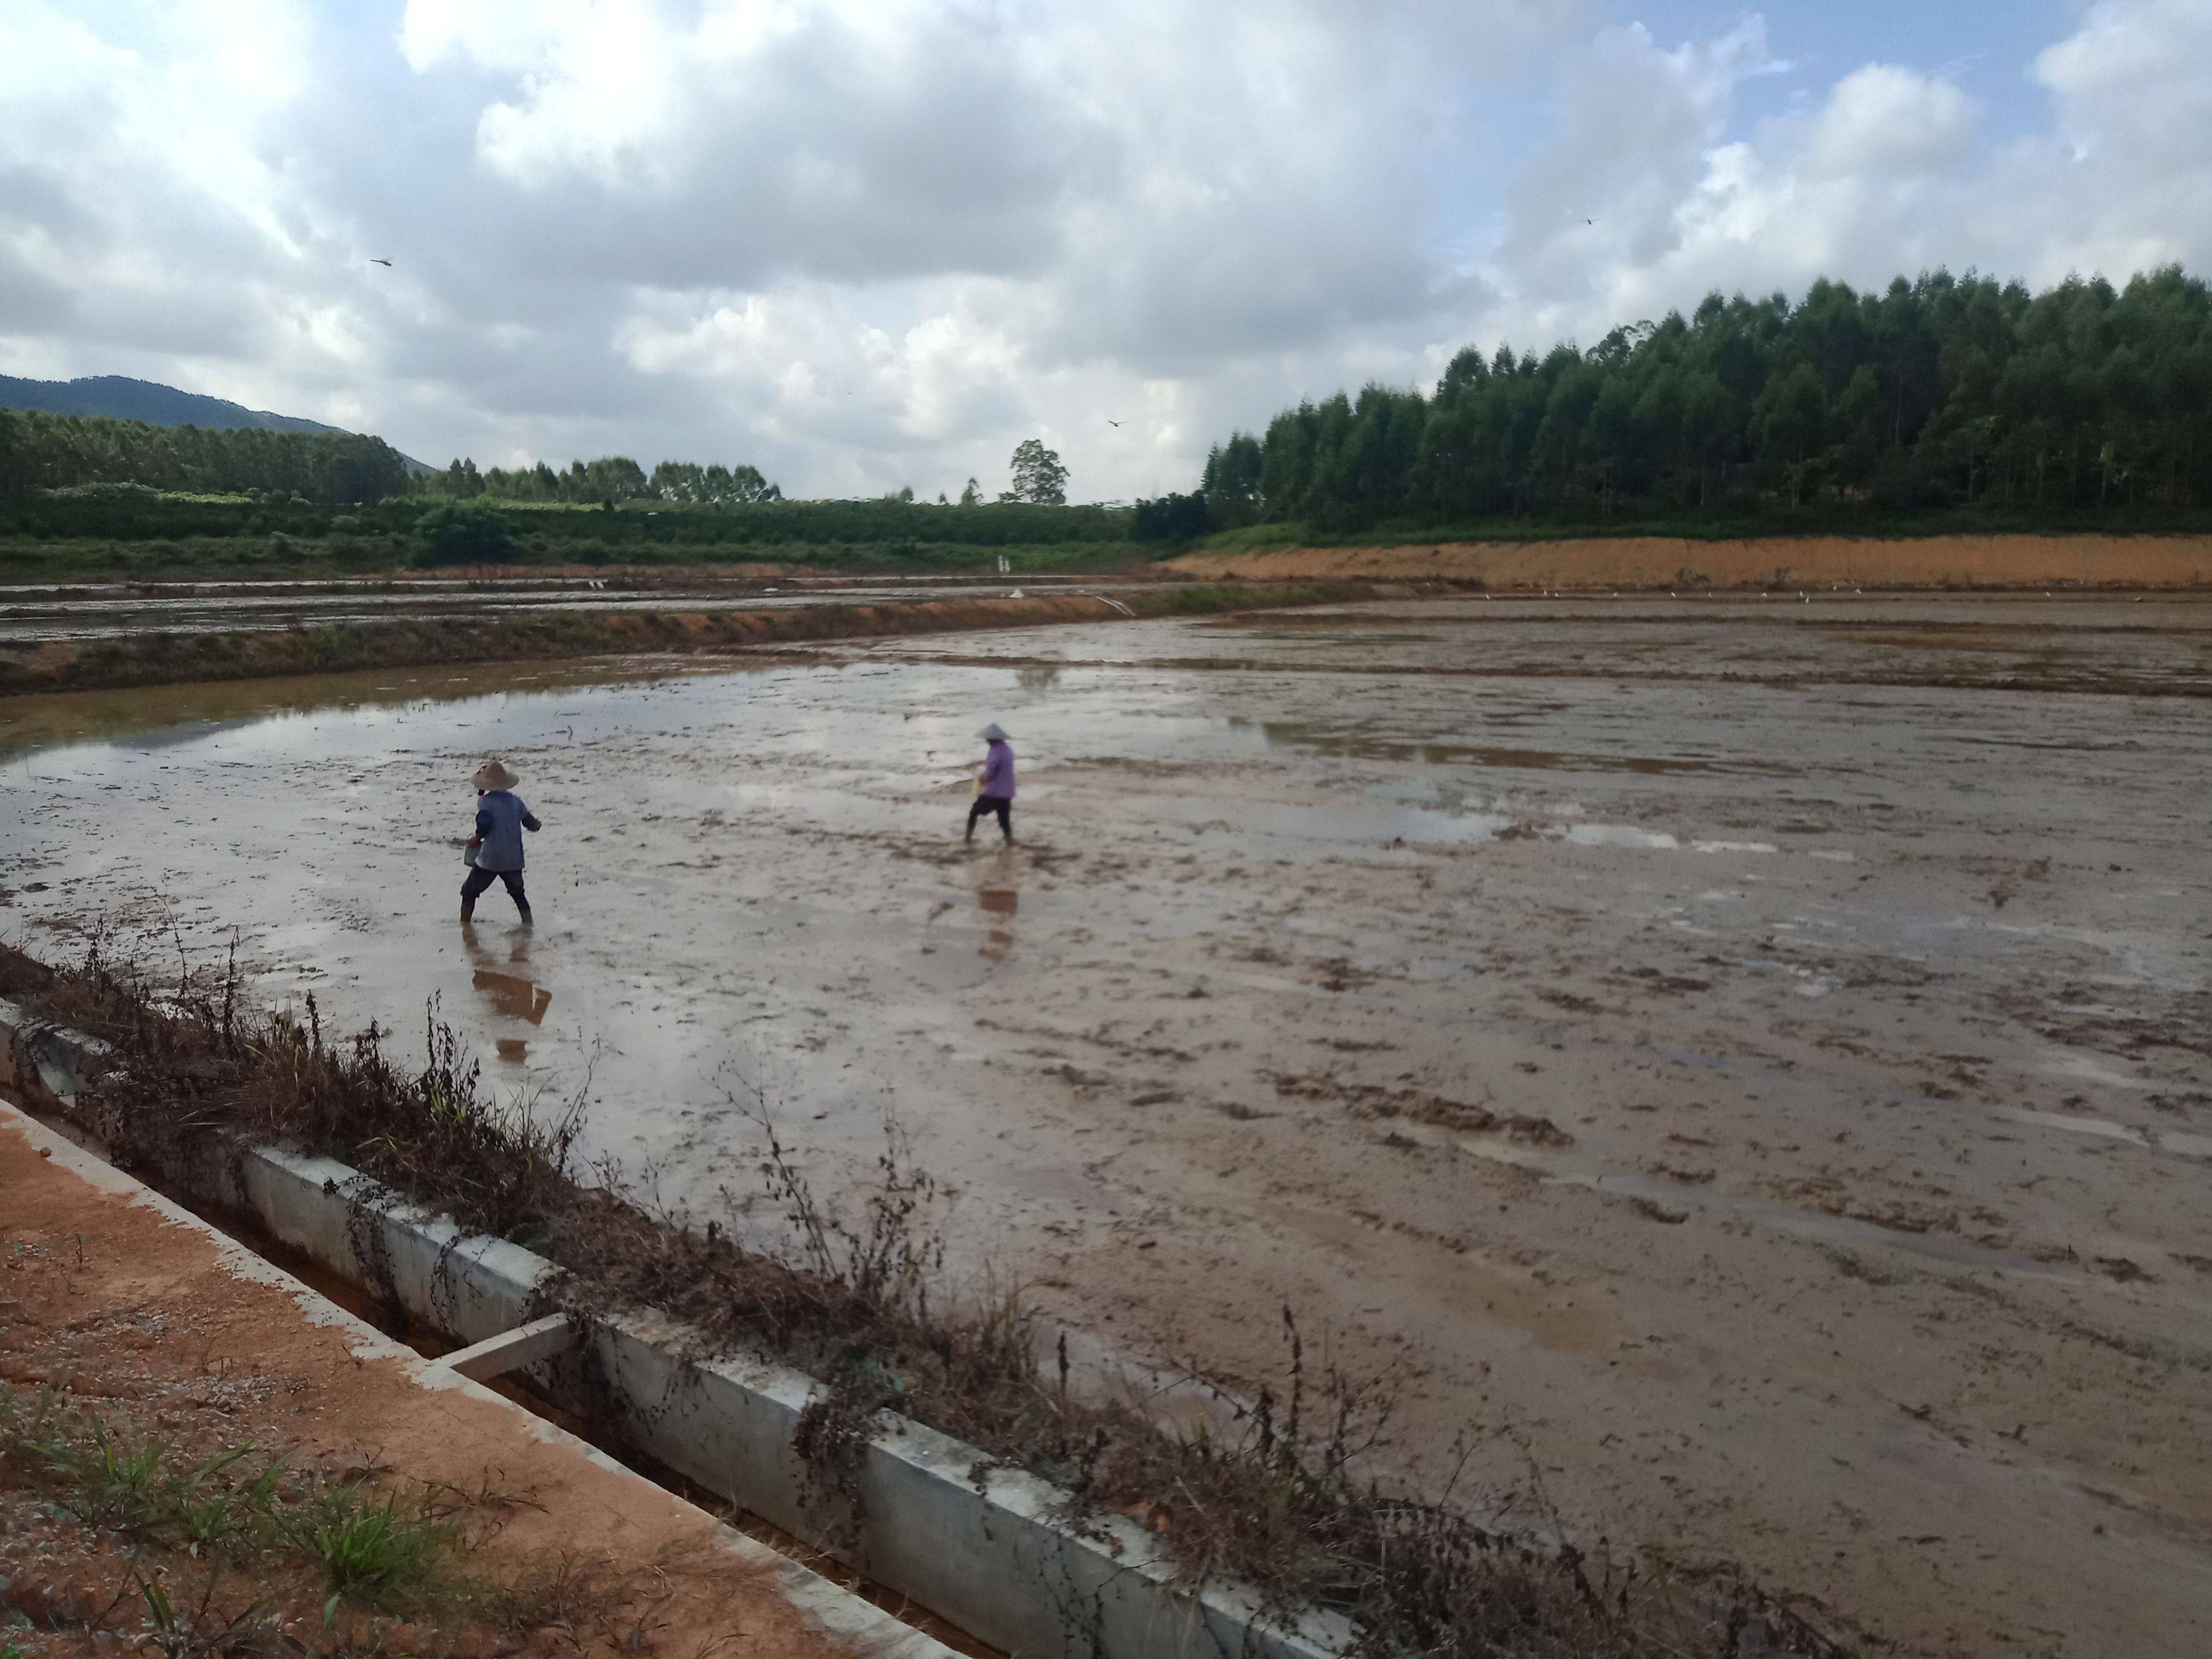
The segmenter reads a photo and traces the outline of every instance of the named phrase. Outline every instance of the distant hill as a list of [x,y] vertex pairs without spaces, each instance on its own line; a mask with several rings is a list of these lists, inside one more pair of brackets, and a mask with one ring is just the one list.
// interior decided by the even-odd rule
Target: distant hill
[[[344,430],[305,418],[249,409],[233,402],[125,376],[93,376],[65,381],[48,381],[0,375],[0,406],[69,416],[86,416],[133,420],[163,427],[191,425],[210,429],[258,428],[291,433],[338,434]],[[410,470],[422,474],[432,469],[412,458],[402,456]]]

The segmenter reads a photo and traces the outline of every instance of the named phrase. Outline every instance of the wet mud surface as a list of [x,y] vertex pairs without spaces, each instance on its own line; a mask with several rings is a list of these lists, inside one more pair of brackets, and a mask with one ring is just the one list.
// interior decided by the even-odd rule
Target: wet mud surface
[[[592,1145],[678,1206],[751,1200],[756,1088],[825,1187],[870,1167],[888,1110],[951,1187],[961,1257],[1018,1273],[1071,1328],[1126,1354],[1199,1356],[1255,1381],[1279,1362],[1283,1304],[1346,1356],[1407,1367],[1401,1446],[1432,1454],[1471,1426],[1483,1480],[1546,1498],[1576,1528],[1729,1562],[1911,1650],[1960,1654],[2187,1652],[2212,1644],[2212,945],[2205,781],[2212,605],[2188,599],[1443,602],[857,642],[728,659],[509,666],[9,700],[0,710],[0,927],[33,951],[63,953],[103,915],[127,939],[240,947],[288,994],[314,988],[331,1017],[418,1028],[430,996],[514,1091],[590,1090]],[[468,931],[453,920],[475,759],[497,750],[547,828],[530,842],[532,933],[495,887]],[[1014,848],[959,842],[980,724],[1012,730],[1023,765]]]

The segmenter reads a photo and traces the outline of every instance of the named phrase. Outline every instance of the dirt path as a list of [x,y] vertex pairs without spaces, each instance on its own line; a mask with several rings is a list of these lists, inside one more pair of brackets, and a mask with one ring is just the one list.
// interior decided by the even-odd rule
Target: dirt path
[[[464,1526],[465,1571],[473,1580],[528,1589],[532,1605],[506,1628],[451,1631],[439,1619],[384,1626],[392,1651],[698,1656],[738,1652],[830,1659],[848,1652],[778,1595],[771,1572],[724,1549],[709,1516],[606,1464],[522,1414],[442,1373],[428,1375],[410,1353],[315,1300],[304,1306],[244,1254],[132,1197],[125,1181],[92,1177],[43,1152],[18,1116],[0,1108],[0,1379],[25,1401],[52,1389],[60,1406],[93,1408],[125,1454],[156,1438],[187,1461],[244,1445],[307,1474],[343,1479],[368,1473],[380,1492],[448,1492]],[[83,1624],[123,1570],[116,1553],[0,1492],[3,1603],[26,1612],[34,1628],[5,1632],[33,1655],[137,1650]],[[147,1568],[185,1607],[191,1561]],[[127,1627],[139,1604],[128,1595],[111,1624]]]
[[1690,588],[1706,586],[1970,588],[2062,585],[2100,586],[2202,586],[2212,582],[2212,536],[2002,535],[1879,539],[1818,537],[1714,541],[1656,537],[1387,546],[1292,547],[1245,553],[1202,553],[1172,561],[1170,568],[1210,579],[1279,580],[1352,579],[1480,580],[1498,589]]

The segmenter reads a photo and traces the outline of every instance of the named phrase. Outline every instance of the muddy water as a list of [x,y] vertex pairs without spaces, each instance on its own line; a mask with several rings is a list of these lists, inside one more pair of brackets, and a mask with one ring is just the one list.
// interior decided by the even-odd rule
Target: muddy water
[[[413,1031],[433,996],[508,1091],[589,1091],[592,1144],[674,1204],[749,1200],[759,1097],[828,1185],[872,1158],[889,1110],[952,1187],[963,1261],[1000,1260],[1073,1325],[1123,1351],[1202,1354],[1254,1379],[1275,1363],[1283,1302],[1346,1353],[1408,1361],[1407,1451],[1497,1428],[1480,1474],[1504,1490],[1535,1468],[1575,1524],[1733,1560],[1900,1640],[1947,1653],[2191,1651],[2212,1633],[2212,1247],[2203,1217],[2212,1139],[2205,702],[2203,605],[1925,600],[1827,609],[1816,626],[1778,607],[1402,605],[1322,615],[994,633],[735,659],[438,673],[0,702],[0,919],[34,948],[57,949],[95,916],[211,951],[234,924],[278,988]],[[475,757],[499,750],[547,828],[529,847],[537,929],[520,931],[495,887],[467,931],[453,919]],[[1015,848],[959,842],[977,725],[1012,729],[1024,767]]]

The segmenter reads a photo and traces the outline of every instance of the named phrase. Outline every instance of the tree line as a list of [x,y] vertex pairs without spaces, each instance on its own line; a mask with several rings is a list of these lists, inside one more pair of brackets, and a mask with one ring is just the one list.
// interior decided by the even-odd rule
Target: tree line
[[218,428],[158,426],[135,421],[0,408],[0,493],[124,484],[187,494],[263,493],[328,503],[374,503],[408,490],[411,479],[404,457],[380,439],[359,434],[289,433],[256,428]]
[[1279,413],[1261,435],[1238,432],[1210,453],[1197,495],[1146,504],[1139,534],[1185,534],[1258,523],[1297,522],[1333,532],[1397,522],[1443,525],[1495,516],[1684,516],[1850,501],[1910,508],[1984,506],[2055,509],[2212,507],[2212,301],[2204,282],[2169,266],[2135,276],[2123,288],[2074,277],[2037,295],[2021,284],[1937,270],[1874,293],[1820,280],[1799,301],[1711,295],[1693,312],[1615,328],[1590,349],[1560,343],[1542,355],[1467,348],[1452,359],[1432,393],[1376,385]]
[[[541,461],[526,467],[480,469],[472,459],[457,457],[444,470],[416,475],[400,454],[380,439],[352,434],[301,434],[251,428],[162,427],[136,421],[0,408],[0,494],[120,486],[181,494],[279,495],[325,505],[373,505],[412,495],[431,501],[607,506],[642,501],[684,505],[754,507],[783,501],[783,492],[754,465],[662,460],[649,474],[633,459],[617,455],[573,461],[562,471]],[[998,495],[998,504],[1065,505],[1067,472],[1054,453],[1033,438],[1017,447],[1010,465],[1014,488]],[[963,508],[984,505],[986,499],[971,477],[958,503]],[[913,501],[910,488],[888,499]]]
[[565,471],[557,471],[541,460],[530,467],[478,469],[472,459],[459,458],[425,481],[425,493],[449,501],[477,500],[588,505],[649,499],[694,505],[745,506],[782,499],[782,492],[753,465],[661,461],[649,475],[629,457],[610,456],[572,462]]
[[423,492],[388,497],[377,504],[323,503],[294,495],[193,496],[168,495],[140,485],[106,483],[58,490],[0,491],[0,538],[130,543],[236,538],[415,541],[433,514],[500,524],[499,538],[521,555],[579,560],[677,558],[855,557],[871,549],[886,560],[927,562],[946,550],[1066,546],[1093,550],[1132,540],[1133,510],[1098,504],[976,503],[965,507],[884,499],[763,501],[745,509],[651,512],[641,501],[611,510],[556,510],[489,499],[455,502]]
[[[753,506],[784,500],[782,490],[751,465],[724,465],[663,460],[649,474],[632,458],[617,455],[572,462],[564,471],[541,461],[530,467],[480,470],[472,459],[458,458],[424,481],[425,493],[444,500],[592,505],[646,500],[689,505]],[[1068,472],[1057,453],[1033,437],[1018,444],[1009,462],[1012,487],[996,497],[1000,504],[1065,505]],[[969,477],[957,505],[976,507],[986,501],[975,478]],[[912,502],[915,493],[908,487],[890,492],[883,499]]]

